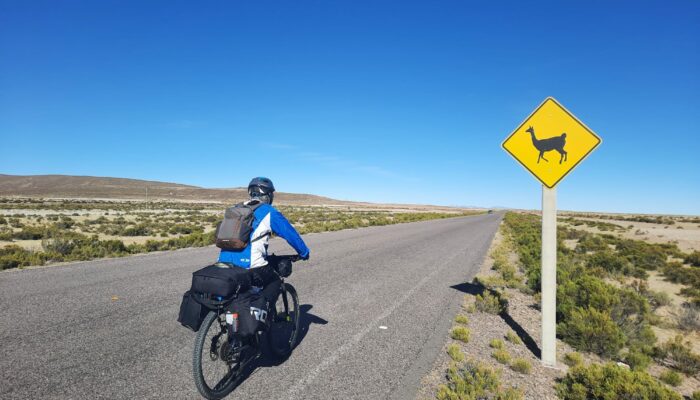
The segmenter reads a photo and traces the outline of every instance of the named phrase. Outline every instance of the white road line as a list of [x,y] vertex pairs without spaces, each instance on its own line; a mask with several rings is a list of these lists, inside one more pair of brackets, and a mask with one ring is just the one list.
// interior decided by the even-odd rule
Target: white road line
[[453,262],[458,256],[455,257],[444,263],[441,268],[434,269],[433,272],[423,278],[417,285],[412,288],[397,302],[390,307],[383,313],[373,320],[344,344],[338,348],[320,363],[305,376],[299,380],[287,391],[286,395],[281,397],[282,400],[289,400],[297,398],[302,390],[309,384],[324,370],[333,364],[345,353],[352,347],[358,343],[370,332],[375,329],[379,322],[387,317],[411,298],[416,291],[423,286],[435,276]]

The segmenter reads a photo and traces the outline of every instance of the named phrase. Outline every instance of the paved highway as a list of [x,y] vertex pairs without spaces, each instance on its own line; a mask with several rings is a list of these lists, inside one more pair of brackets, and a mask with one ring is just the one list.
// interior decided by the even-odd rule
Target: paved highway
[[[303,237],[311,249],[311,261],[296,263],[294,274],[287,280],[297,288],[302,306],[302,340],[289,359],[279,365],[262,364],[228,398],[257,399],[408,399],[415,397],[420,380],[429,369],[445,340],[450,323],[461,301],[461,292],[451,287],[472,278],[482,262],[502,215],[495,214],[308,235]],[[180,326],[176,321],[182,293],[188,289],[192,272],[216,259],[217,248],[206,247],[0,273],[0,399],[198,399],[191,372],[194,333]],[[270,245],[278,254],[292,251],[277,238]]]

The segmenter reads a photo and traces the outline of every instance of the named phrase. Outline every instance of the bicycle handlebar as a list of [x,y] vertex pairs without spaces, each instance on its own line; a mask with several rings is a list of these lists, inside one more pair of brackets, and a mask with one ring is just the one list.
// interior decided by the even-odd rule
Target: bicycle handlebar
[[301,260],[301,257],[298,255],[277,255],[273,253],[269,257],[281,259],[287,259],[293,262],[295,262]]

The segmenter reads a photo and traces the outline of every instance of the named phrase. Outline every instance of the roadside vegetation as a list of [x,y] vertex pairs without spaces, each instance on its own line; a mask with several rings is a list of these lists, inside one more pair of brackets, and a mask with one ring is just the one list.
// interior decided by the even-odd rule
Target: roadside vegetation
[[[107,257],[118,257],[147,252],[213,245],[215,227],[221,219],[225,205],[218,203],[141,202],[89,200],[57,200],[0,198],[0,270],[68,261],[76,261]],[[302,234],[439,219],[477,214],[477,212],[400,212],[353,209],[346,207],[316,207],[280,206],[280,210]]]
[[[465,297],[464,310],[472,314],[469,319],[490,329],[473,330],[470,343],[457,345],[471,363],[481,363],[498,371],[501,364],[522,375],[550,375],[548,392],[515,375],[508,381],[517,388],[524,388],[527,398],[555,394],[562,399],[610,399],[614,398],[663,399],[700,398],[700,356],[697,352],[700,327],[700,251],[682,251],[675,242],[654,242],[631,239],[633,226],[623,222],[639,222],[664,225],[663,229],[675,224],[700,222],[698,217],[576,215],[559,218],[557,239],[557,332],[560,362],[568,367],[568,373],[552,372],[542,368],[532,351],[522,356],[522,346],[536,346],[531,337],[540,333],[520,329],[517,334],[507,327],[518,326],[517,319],[524,314],[512,315],[514,305],[521,312],[540,308],[540,286],[541,218],[534,214],[509,212],[505,215],[497,242],[491,247],[489,271],[478,274]],[[481,398],[477,397],[445,397],[468,383],[453,364],[445,377],[447,384],[439,388],[437,398]],[[526,313],[530,328],[538,329],[539,317]],[[672,285],[672,292],[663,285],[657,290],[660,281]],[[473,388],[462,388],[460,393],[472,393]],[[476,337],[487,335],[479,344]],[[491,394],[482,398],[502,398]],[[479,388],[480,381],[470,383]]]

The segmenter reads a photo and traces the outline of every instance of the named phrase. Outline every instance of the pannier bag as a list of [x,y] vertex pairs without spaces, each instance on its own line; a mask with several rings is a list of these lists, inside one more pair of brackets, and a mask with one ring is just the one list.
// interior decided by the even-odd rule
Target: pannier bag
[[183,299],[179,311],[178,321],[184,326],[196,332],[198,331],[209,310],[196,300],[196,295],[190,291],[188,291],[183,295]]
[[237,334],[242,337],[248,337],[253,335],[257,331],[261,330],[266,330],[268,325],[270,317],[268,307],[268,303],[264,296],[257,294],[248,293],[236,299],[229,307],[230,311],[238,314],[238,329]]
[[224,297],[225,298],[244,291],[250,288],[250,281],[249,270],[242,268],[221,263],[208,266],[193,273],[191,291]]
[[222,249],[238,251],[244,249],[247,245],[250,239],[254,217],[254,212],[262,203],[258,201],[253,201],[246,203],[240,203],[226,209],[224,213],[224,219],[217,227],[215,235],[216,239],[216,246]]

